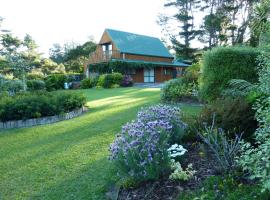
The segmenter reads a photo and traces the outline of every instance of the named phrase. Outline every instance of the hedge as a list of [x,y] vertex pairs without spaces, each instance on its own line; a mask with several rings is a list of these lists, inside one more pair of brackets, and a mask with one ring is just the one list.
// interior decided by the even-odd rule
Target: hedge
[[80,108],[85,104],[86,98],[82,95],[78,93],[67,91],[58,91],[56,92],[30,92],[14,95],[16,96],[1,96],[0,101],[0,121],[4,122],[11,120],[22,120],[50,116],[58,115],[60,114],[69,112],[75,109]]
[[203,100],[210,101],[214,100],[219,97],[221,92],[227,87],[228,82],[232,79],[243,79],[253,83],[258,81],[258,77],[256,70],[256,59],[260,53],[258,49],[254,48],[246,47],[218,47],[208,51],[204,54],[203,59],[202,74],[200,82],[200,96]]

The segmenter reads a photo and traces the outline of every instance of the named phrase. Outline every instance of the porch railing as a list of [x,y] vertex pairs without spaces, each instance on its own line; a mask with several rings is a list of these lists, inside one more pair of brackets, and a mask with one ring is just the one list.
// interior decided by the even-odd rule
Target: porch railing
[[115,50],[110,50],[104,51],[100,50],[96,50],[96,51],[90,54],[89,57],[88,64],[93,64],[105,62],[109,62],[112,59],[121,59],[121,53],[119,51]]

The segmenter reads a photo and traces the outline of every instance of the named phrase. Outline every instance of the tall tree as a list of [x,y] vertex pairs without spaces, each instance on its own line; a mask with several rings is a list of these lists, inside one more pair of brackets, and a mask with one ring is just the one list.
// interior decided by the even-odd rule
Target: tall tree
[[[176,52],[177,57],[181,57],[185,59],[192,59],[193,55],[196,50],[196,49],[191,47],[191,41],[193,41],[199,33],[199,30],[196,29],[194,23],[194,13],[199,2],[200,1],[192,0],[170,0],[163,6],[168,7],[173,7],[177,9],[177,14],[175,14],[172,18],[164,16],[159,18],[159,23],[165,27],[166,27],[171,19],[174,20],[180,24],[179,26],[180,30],[178,30],[178,34],[172,35],[174,34],[169,35],[172,45],[172,47]],[[163,29],[166,30],[166,28]]]

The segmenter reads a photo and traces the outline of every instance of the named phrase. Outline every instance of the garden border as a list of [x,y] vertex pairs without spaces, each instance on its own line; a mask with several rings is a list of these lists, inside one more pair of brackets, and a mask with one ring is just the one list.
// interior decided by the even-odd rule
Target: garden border
[[66,120],[74,118],[81,115],[82,114],[89,109],[85,108],[87,107],[83,107],[78,109],[77,109],[67,113],[53,116],[44,117],[31,119],[23,120],[15,120],[4,122],[0,122],[0,130],[3,129],[10,129],[15,128],[30,127],[40,125],[51,124],[57,122]]

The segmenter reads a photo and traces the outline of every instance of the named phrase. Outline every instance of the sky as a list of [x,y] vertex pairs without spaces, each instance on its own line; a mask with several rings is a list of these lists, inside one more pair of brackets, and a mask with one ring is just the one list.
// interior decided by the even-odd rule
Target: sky
[[62,44],[66,42],[74,41],[80,43],[86,42],[90,37],[94,37],[94,41],[98,42],[105,28],[109,28],[162,38],[161,27],[156,23],[159,13],[164,13],[164,4],[165,0],[1,0],[0,9],[0,16],[4,18],[3,27],[5,29],[11,30],[14,35],[23,38],[26,33],[30,34],[39,46],[39,50],[44,53],[44,56],[48,56],[48,51],[54,43],[58,43]]

